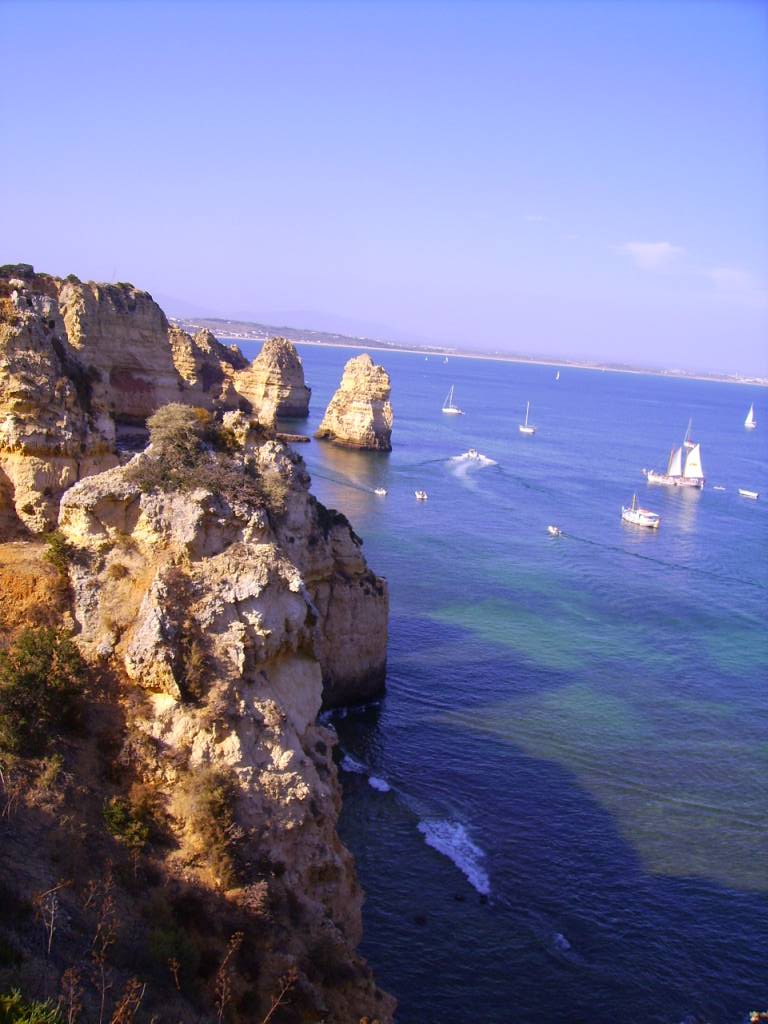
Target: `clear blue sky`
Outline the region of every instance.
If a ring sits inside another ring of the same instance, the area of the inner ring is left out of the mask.
[[[0,262],[24,260],[52,273],[131,281],[180,310],[276,318],[285,322],[490,349],[768,374],[768,5],[759,2],[674,0],[631,2],[320,2],[52,2],[0,0],[0,65],[3,69],[0,181],[3,199]]]

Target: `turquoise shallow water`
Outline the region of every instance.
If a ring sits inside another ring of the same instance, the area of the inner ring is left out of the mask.
[[[366,896],[364,950],[383,985],[399,997],[401,1024],[608,1022],[743,1021],[749,1009],[768,1007],[768,745],[766,612],[768,608],[768,403],[761,389],[564,368],[557,383],[554,368],[402,354],[378,354],[392,375],[395,428],[390,456],[349,452],[316,442],[300,447],[320,500],[349,514],[374,569],[389,578],[392,600],[388,692],[379,706],[333,716],[344,758],[342,836],[355,853]],[[641,468],[663,468],[670,446],[681,439],[689,417],[702,448],[707,485],[702,494],[646,487]],[[313,394],[311,419],[298,429],[314,430],[350,351],[304,347],[302,353]],[[624,526],[618,511],[634,492],[663,518],[657,533]],[[443,417],[439,406],[452,383],[465,417]],[[516,430],[529,399],[537,434],[527,439]],[[449,461],[473,446],[497,465]],[[752,400],[761,426],[749,434],[741,424]],[[739,486],[763,492],[757,504],[737,497]],[[545,530],[551,522],[566,533],[555,540]],[[429,491],[429,502],[416,503],[415,488]]]

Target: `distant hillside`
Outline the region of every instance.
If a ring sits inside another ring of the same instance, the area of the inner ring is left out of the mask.
[[[397,343],[377,338],[354,336],[304,328],[297,328],[284,325],[274,325],[248,321],[219,318],[180,318],[170,317],[169,319],[189,332],[205,327],[218,336],[240,340],[263,341],[270,337],[279,336],[295,342],[307,342],[320,344],[359,347],[373,346],[398,350],[406,350],[416,347],[425,351],[446,352],[454,352],[454,349],[436,346],[416,346]]]

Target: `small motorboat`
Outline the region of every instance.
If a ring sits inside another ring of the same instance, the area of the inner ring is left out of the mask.
[[[713,490],[716,491],[725,491],[726,487],[722,485],[714,485]]]
[[[622,520],[631,524],[655,529],[659,527],[660,523],[660,515],[647,509],[642,508],[637,505],[637,498],[635,493],[631,507],[623,506],[621,512],[621,516]]]
[[[378,487],[374,489],[374,494],[378,495],[379,496],[386,496],[387,492],[387,490],[381,487]]]
[[[758,500],[759,496],[759,492],[747,489],[739,488],[738,492],[741,497],[747,498],[753,500]]]
[[[416,490],[414,493],[416,499],[420,501],[424,501],[428,500],[428,495],[426,491],[422,490]]]
[[[562,530],[558,526],[554,525],[548,525],[547,530],[550,535],[555,536],[562,536]]]

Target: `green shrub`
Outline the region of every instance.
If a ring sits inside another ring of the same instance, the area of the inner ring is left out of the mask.
[[[49,999],[44,1002],[24,1000],[19,990],[15,989],[8,994],[0,995],[0,1024],[64,1024],[59,1007]]]
[[[197,945],[184,929],[175,924],[170,924],[165,926],[151,929],[148,936],[148,943],[150,956],[153,962],[159,966],[166,969],[171,961],[176,961],[178,973],[181,980],[189,983],[195,978],[200,962],[200,951]]]
[[[108,800],[104,807],[103,814],[105,825],[110,834],[119,842],[135,853],[141,852],[149,840],[150,830],[149,824],[136,811],[125,798],[116,796]]]
[[[82,688],[85,675],[85,665],[77,648],[65,630],[48,627],[26,628],[9,649],[0,653],[0,747],[14,754],[33,754],[43,752],[53,736],[74,723],[77,707],[76,697]]]
[[[46,550],[43,557],[48,563],[52,565],[61,576],[67,576],[69,567],[73,554],[72,548],[61,531],[56,530],[45,535]]]
[[[67,275],[65,279],[66,283],[77,284],[77,285],[81,284],[81,281],[77,275],[72,273]]]

